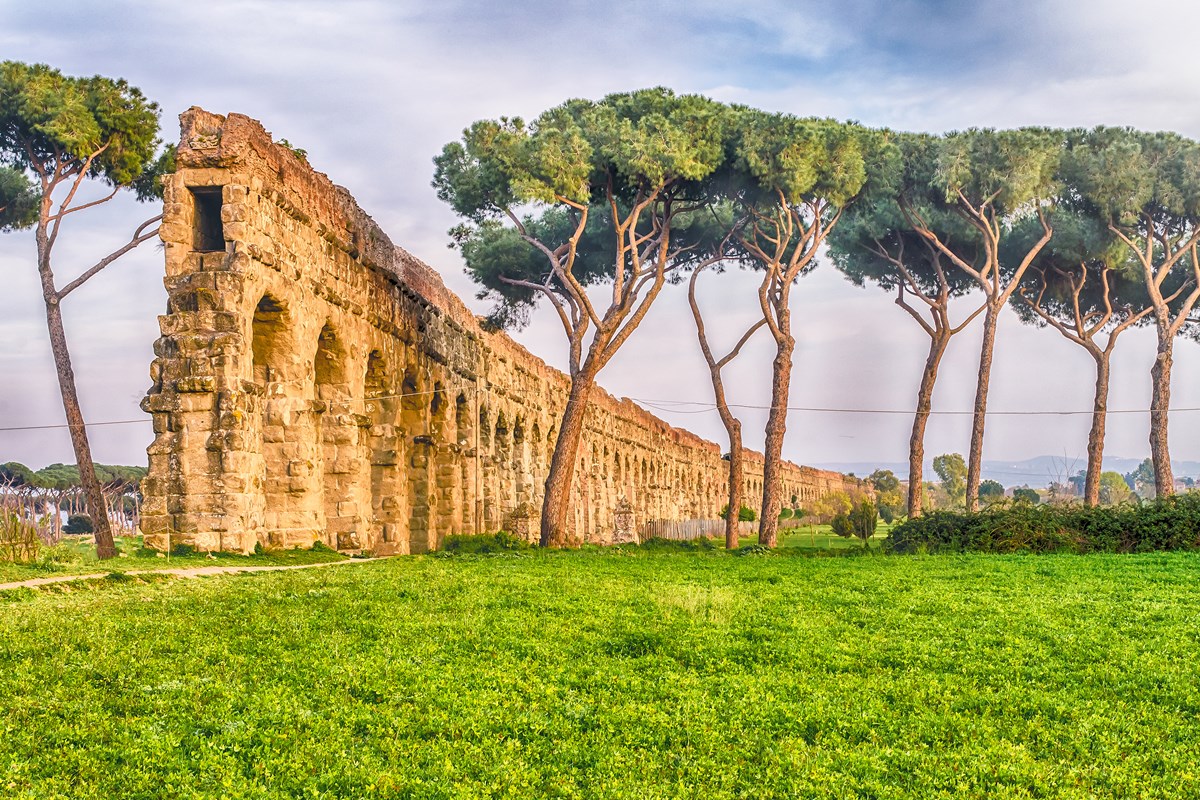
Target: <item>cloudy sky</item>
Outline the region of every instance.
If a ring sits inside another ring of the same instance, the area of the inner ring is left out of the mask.
[[[258,117],[271,132],[308,151],[310,163],[350,190],[395,241],[440,270],[449,286],[483,312],[445,236],[455,219],[430,188],[433,156],[473,120],[504,115],[531,116],[566,99],[657,85],[796,114],[830,116],[901,129],[939,132],[973,126],[1109,124],[1172,130],[1200,138],[1200,68],[1174,32],[1195,30],[1200,11],[1170,0],[1145,0],[1132,15],[1128,3],[1055,0],[965,3],[948,0],[798,0],[591,2],[258,1],[54,3],[55,14],[28,0],[0,0],[0,59],[46,62],[68,73],[124,77],[162,105],[163,138],[177,137],[176,115],[191,105]],[[799,285],[793,407],[905,411],[911,409],[927,342],[915,324],[879,290],[852,287],[826,264]],[[140,421],[92,428],[94,455],[103,462],[142,463],[151,428],[139,410],[164,299],[161,250],[145,245],[71,296],[64,308],[86,416],[90,423]],[[721,434],[682,291],[668,291],[621,355],[600,376],[611,393],[642,400],[665,418],[719,441]],[[0,237],[0,428],[59,425],[63,421],[35,277],[31,235]],[[990,404],[993,411],[1086,411],[1091,403],[1092,361],[1053,331],[1023,328],[1011,314],[1001,323]],[[790,415],[785,455],[802,463],[904,460],[911,417],[903,413],[852,414],[797,410]],[[1045,454],[1073,459],[1083,454],[1089,418],[1081,415],[992,416],[984,456],[1005,461]],[[70,220],[56,251],[60,283],[124,241],[136,223],[156,212],[126,199]],[[1178,347],[1171,448],[1176,458],[1200,459],[1200,410],[1200,355],[1200,346],[1184,341]],[[1146,409],[1154,338],[1145,331],[1128,334],[1115,357],[1112,409]],[[733,368],[727,384],[744,412],[749,444],[760,446],[769,358],[765,336]],[[951,344],[934,408],[963,412],[972,406],[978,335],[970,330]],[[0,432],[0,459],[41,465],[73,458],[65,432],[51,429]],[[747,275],[710,279],[711,333],[734,338],[754,312],[738,299],[754,288]],[[1129,412],[1110,419],[1108,454],[1132,457],[1148,455],[1146,414]],[[550,315],[541,315],[517,339],[553,365],[565,361],[562,332]],[[926,453],[966,451],[970,417],[945,414],[931,422]]]

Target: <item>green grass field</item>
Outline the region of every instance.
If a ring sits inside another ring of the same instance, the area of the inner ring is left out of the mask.
[[[625,550],[411,557],[330,569],[146,583],[128,578],[74,588],[0,593],[0,796],[19,798],[395,798],[1200,797],[1200,605],[1200,555],[851,557],[821,558]]]

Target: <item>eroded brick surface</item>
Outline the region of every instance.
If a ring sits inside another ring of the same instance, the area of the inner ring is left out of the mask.
[[[169,300],[151,370],[153,385],[142,406],[155,417],[142,521],[146,544],[159,549],[183,543],[200,549],[246,552],[256,547],[307,547],[318,541],[339,549],[395,553],[429,551],[447,534],[512,530],[536,536],[543,487],[568,380],[501,333],[486,332],[435,271],[395,245],[349,195],[287,148],[276,145],[258,122],[242,115],[219,116],[194,107],[182,115],[178,168],[167,184],[162,226]],[[715,518],[723,502],[727,466],[717,445],[661,421],[636,405],[596,391],[576,472],[574,523],[576,537],[605,543],[650,519]],[[790,465],[783,494],[806,501],[845,486],[841,474]],[[749,455],[746,494],[753,499],[761,490],[761,456]],[[219,225],[205,210],[219,209]]]

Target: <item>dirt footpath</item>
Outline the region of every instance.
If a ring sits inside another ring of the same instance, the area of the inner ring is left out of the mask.
[[[381,559],[364,559],[356,558],[347,560],[297,565],[227,566],[219,565],[185,568],[139,569],[120,571],[120,574],[132,576],[145,575],[168,575],[187,578],[226,574],[307,569],[365,563]],[[50,584],[79,581],[101,580],[107,578],[112,572],[72,575],[50,576],[0,584],[0,591],[23,588],[32,588]]]

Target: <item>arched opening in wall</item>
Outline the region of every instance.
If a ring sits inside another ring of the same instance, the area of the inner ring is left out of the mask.
[[[491,520],[495,517],[494,507],[497,501],[495,483],[495,466],[493,456],[493,444],[492,429],[487,406],[481,403],[478,410],[478,425],[476,459],[479,478],[479,486],[476,504],[476,517],[480,532],[487,532],[491,530]]]
[[[261,465],[255,478],[261,483],[261,508],[255,498],[255,512],[260,512],[267,545],[273,547],[286,547],[300,544],[291,538],[296,521],[285,517],[291,483],[289,476],[290,460],[285,443],[285,425],[290,419],[293,404],[303,399],[293,377],[286,373],[292,346],[286,307],[271,294],[264,294],[256,306],[252,321],[251,340],[251,376],[257,390],[257,453],[261,454]]]
[[[471,437],[471,416],[468,402],[464,393],[460,393],[455,399],[455,428],[457,443],[460,448],[469,449],[473,443]]]
[[[497,472],[497,490],[494,516],[490,520],[489,529],[498,529],[504,524],[505,518],[516,505],[515,492],[515,483],[513,476],[512,438],[509,424],[502,410],[497,414],[493,437],[493,456]]]
[[[535,421],[532,425],[530,431],[530,462],[532,477],[535,484],[538,484],[542,479],[543,471],[545,467],[545,461],[543,457],[545,446],[539,424]]]
[[[280,371],[290,349],[286,334],[286,315],[284,305],[267,293],[259,300],[253,317],[252,336],[253,381],[264,389],[270,384],[280,380]]]
[[[435,386],[432,395],[430,403],[430,410],[431,416],[435,422],[439,422],[441,413],[446,408],[446,399],[443,385],[439,382],[435,382]]]
[[[434,441],[431,434],[429,412],[432,400],[425,392],[416,369],[411,365],[404,370],[400,388],[401,427],[406,444],[407,458],[406,466],[408,489],[407,493],[409,518],[408,525],[410,549],[414,552],[426,552],[430,547],[431,495],[430,491],[432,466],[431,457]]]
[[[458,452],[462,455],[459,460],[462,503],[460,511],[459,528],[464,532],[479,533],[476,508],[479,495],[479,464],[475,428],[472,422],[473,416],[469,401],[464,393],[459,393],[455,400],[455,434]]]
[[[316,413],[320,445],[319,457],[325,544],[340,550],[359,550],[365,546],[360,530],[364,516],[360,507],[360,457],[357,425],[355,420],[347,350],[331,323],[326,322],[319,334],[313,363],[315,394],[314,409]]]
[[[530,485],[531,477],[529,473],[530,462],[523,420],[519,418],[514,423],[512,432],[513,452],[513,459],[512,463],[516,478],[516,503],[528,502],[531,498]]]
[[[449,531],[462,532],[461,496],[461,468],[455,445],[457,440],[456,420],[451,414],[451,406],[446,389],[442,382],[435,380],[429,402],[430,459],[433,472],[430,478],[430,511],[428,535],[428,549],[435,549],[443,536]]]
[[[548,428],[543,441],[540,446],[541,452],[541,459],[543,467],[541,477],[543,485],[553,458],[557,439],[557,434],[555,426],[552,423]]]
[[[368,536],[369,544],[379,552],[403,552],[407,550],[401,514],[402,478],[398,455],[395,423],[397,415],[397,405],[390,372],[383,354],[378,350],[373,350],[368,357],[364,381],[364,405],[369,424],[365,451],[369,472],[371,512]]]

